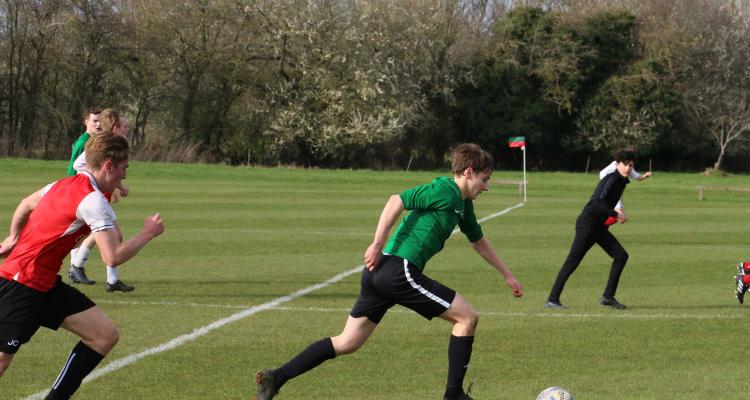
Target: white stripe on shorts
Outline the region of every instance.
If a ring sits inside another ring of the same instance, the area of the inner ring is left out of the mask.
[[[403,261],[404,265],[404,269],[405,275],[407,279],[411,286],[429,298],[433,300],[447,309],[450,307],[450,303],[447,302],[436,295],[431,293],[421,286],[416,283],[411,276],[409,272],[408,265],[408,260],[404,259]]]

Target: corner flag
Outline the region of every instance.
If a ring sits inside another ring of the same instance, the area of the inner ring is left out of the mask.
[[[508,144],[510,148],[520,148],[523,154],[523,186],[524,204],[527,200],[526,187],[527,186],[526,171],[526,145],[524,136],[517,136],[515,137],[510,137],[508,140]]]
[[[525,137],[523,136],[520,136],[516,137],[510,137],[508,141],[508,144],[510,148],[517,148],[524,147],[525,145]]]

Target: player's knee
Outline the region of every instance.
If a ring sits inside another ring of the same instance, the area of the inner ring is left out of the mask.
[[[470,328],[471,330],[475,330],[478,325],[479,319],[479,315],[477,311],[476,311],[472,306],[467,314],[467,324]]]
[[[626,250],[622,250],[616,257],[616,260],[624,264],[628,261],[629,255]]]
[[[473,306],[469,305],[461,314],[457,320],[458,323],[463,326],[463,329],[468,333],[473,333],[477,326],[479,321],[479,315]]]
[[[108,343],[113,347],[118,343],[120,338],[119,330],[113,323],[110,328],[106,333],[106,337],[107,343]]]
[[[351,340],[346,341],[342,341],[339,345],[335,347],[335,351],[337,355],[344,355],[353,353],[357,351],[362,345],[362,343],[357,341]]]
[[[94,339],[94,344],[95,350],[101,352],[106,355],[119,341],[120,338],[118,329],[114,323],[107,324],[109,325],[101,327],[97,333],[97,335]]]
[[[336,355],[344,355],[353,353],[357,351],[363,345],[364,341],[357,338],[346,336],[341,335],[333,338],[332,337],[332,341]]]

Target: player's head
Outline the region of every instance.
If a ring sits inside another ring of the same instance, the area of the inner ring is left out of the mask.
[[[122,114],[120,114],[118,120],[118,122],[114,127],[112,131],[115,133],[127,138],[130,132],[127,120]]]
[[[471,168],[473,171],[491,173],[493,165],[493,160],[492,156],[478,145],[473,143],[464,143],[459,145],[453,150],[452,159],[452,171],[454,175],[461,175],[466,169]]]
[[[111,192],[118,186],[121,180],[126,178],[125,172],[128,166],[129,146],[127,139],[122,136],[109,131],[104,131],[88,140],[85,146],[87,165],[88,170],[94,175],[101,190]]]
[[[114,131],[116,126],[119,122],[120,114],[115,110],[111,108],[107,108],[102,111],[99,115],[99,120],[101,124],[102,131]]]
[[[480,193],[488,190],[489,186],[489,178],[492,172],[493,162],[492,156],[478,145],[473,143],[464,143],[459,145],[453,150],[452,159],[452,172],[457,183],[462,192],[463,197],[471,199],[475,199]]]
[[[634,166],[636,156],[635,151],[631,148],[623,148],[616,151],[614,155],[618,172],[623,176],[628,176],[632,170]]]
[[[101,130],[101,126],[99,118],[99,114],[101,113],[101,109],[97,108],[87,108],[83,113],[83,123],[86,128],[86,132],[93,133],[97,133]]]

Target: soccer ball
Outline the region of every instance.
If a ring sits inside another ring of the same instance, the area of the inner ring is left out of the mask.
[[[573,400],[572,396],[569,392],[562,388],[558,387],[551,387],[546,389],[539,394],[536,400]]]

